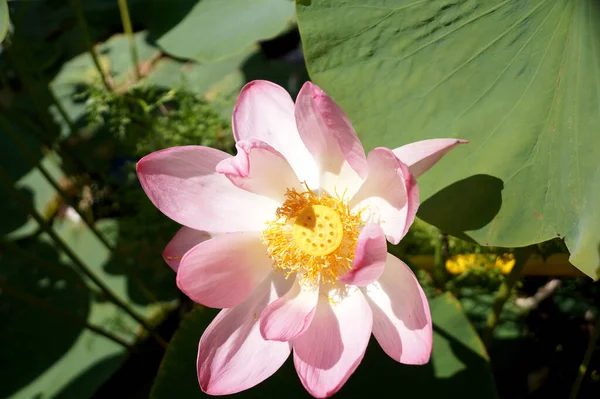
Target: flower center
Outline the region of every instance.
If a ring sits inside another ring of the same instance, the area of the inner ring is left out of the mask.
[[[342,242],[344,230],[340,216],[336,211],[329,207],[322,205],[309,205],[303,209],[296,218],[293,229],[293,234],[296,245],[308,255],[317,256],[321,256],[330,254],[338,248]]]
[[[288,276],[294,273],[301,273],[304,281],[314,285],[320,282],[333,283],[351,268],[361,226],[360,212],[352,213],[347,204],[342,198],[325,193],[318,196],[310,190],[300,193],[292,189],[286,192],[286,199],[276,214],[276,219],[268,223],[263,233],[263,240],[268,248],[268,254],[273,260],[274,268],[285,272]]]

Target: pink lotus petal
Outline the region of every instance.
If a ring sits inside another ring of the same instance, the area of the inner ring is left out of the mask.
[[[258,316],[263,309],[288,289],[291,282],[273,274],[261,283],[248,299],[236,307],[221,311],[204,332],[199,344],[197,363],[198,379],[203,392],[213,395],[223,395],[236,393],[248,389],[265,380],[278,370],[290,354],[290,344],[286,342],[270,341],[264,340],[260,334]]]
[[[387,148],[380,147],[371,151],[368,156],[369,174],[364,183],[350,202],[350,206],[354,209],[363,210],[362,215],[365,220],[369,221],[378,222],[383,229],[389,241],[393,244],[397,244],[404,236],[413,222],[419,205],[418,189],[416,183],[407,166],[403,163]]]
[[[300,181],[306,181],[310,186],[314,186],[318,180],[318,172],[316,164],[300,138],[294,117],[294,103],[287,91],[281,87],[268,81],[256,80],[245,85],[239,96],[233,112],[232,126],[236,141],[255,139],[260,140],[270,145],[287,159]]]
[[[260,233],[249,232],[245,233],[233,233],[221,235],[197,245],[185,254],[179,266],[177,274],[177,283],[179,288],[189,297],[196,302],[208,307],[223,308],[233,307],[245,300],[257,286],[272,270],[272,262],[267,253],[266,248],[261,241]]]
[[[212,238],[211,234],[207,232],[192,229],[184,226],[178,231],[165,248],[162,254],[165,261],[174,271],[177,271],[182,257],[191,249],[198,244]]]
[[[301,277],[298,277],[288,292],[282,297],[276,300],[263,310],[260,316],[260,328],[263,338],[270,340],[285,341],[289,341],[304,332],[309,326],[312,320],[317,304],[319,292],[318,286],[314,287],[302,284]]]
[[[306,82],[301,89],[296,100],[295,115],[299,133],[304,143],[316,161],[321,173],[321,187],[333,194],[335,190],[348,189],[349,197],[353,194],[367,174],[368,168],[364,150],[349,120],[341,108],[322,90],[311,82]]]
[[[344,283],[351,285],[362,286],[370,284],[379,278],[383,272],[387,256],[387,245],[385,235],[382,228],[377,223],[368,223],[362,230],[359,236],[352,269],[338,280]]]
[[[137,172],[141,185],[153,204],[167,216],[179,223],[194,229],[207,231],[211,233],[218,232],[247,231],[261,231],[266,221],[272,219],[279,204],[273,200],[244,191],[235,186],[223,175],[215,172],[216,164],[231,156],[220,151],[211,148],[198,146],[183,146],[170,148],[147,155],[137,163]]]
[[[428,363],[432,348],[432,326],[430,310],[427,299],[415,276],[407,265],[389,253],[384,273],[378,281],[366,287],[365,291],[373,312],[373,333],[383,350],[391,357],[400,363],[417,365]]]
[[[370,337],[372,324],[372,314],[367,302],[362,293],[357,289],[350,288],[343,298],[333,298],[334,305],[326,298],[320,298],[313,320],[309,328],[301,335],[293,340],[294,354],[294,363],[302,384],[314,397],[319,398],[329,397],[339,390],[359,365],[364,355]]]
[[[239,153],[234,157],[225,159],[217,165],[216,170],[228,177],[230,181],[238,187],[247,191],[268,197],[281,203],[286,199],[285,194],[287,189],[292,188],[303,191],[301,184],[286,159],[270,145],[258,140],[239,140],[236,145]]]
[[[404,163],[409,166],[411,172],[416,179],[418,177],[428,170],[453,148],[460,144],[464,144],[470,141],[451,138],[442,138],[440,139],[432,139],[415,142],[404,145],[393,150],[394,154]]]

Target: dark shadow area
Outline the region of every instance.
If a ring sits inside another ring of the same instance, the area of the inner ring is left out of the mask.
[[[500,340],[495,341],[491,351],[494,356],[494,368],[504,365],[504,371],[513,372],[507,365],[522,360],[530,367],[520,371],[527,376],[529,398],[540,399],[551,397],[568,397],[600,314],[600,285],[587,278],[576,278],[574,279],[564,279],[553,295],[540,303],[534,312],[530,312],[525,321],[525,343],[519,353],[513,349],[514,358],[503,362],[504,356],[512,350],[508,348],[511,342],[504,343]],[[600,380],[591,376],[600,370],[600,346],[597,345],[577,399],[588,399],[597,398],[600,391]],[[525,279],[524,285],[544,285],[549,279],[529,277]],[[510,383],[502,389],[511,389]],[[504,383],[512,376],[509,373]]]
[[[600,264],[599,264],[596,270],[596,280],[600,280]],[[600,260],[600,241],[598,245],[598,250],[599,258]]]
[[[14,44],[25,43],[28,49],[27,55],[30,59],[30,68],[34,68],[36,74],[42,73],[48,81],[52,80],[65,62],[86,51],[86,45],[70,0],[40,0],[38,1],[15,1],[10,4],[11,21],[16,27],[12,40]],[[106,40],[115,33],[121,33],[123,29],[117,0],[80,0],[91,40],[95,43]],[[150,17],[148,5],[148,0],[128,0],[130,15],[134,27],[145,25]]]
[[[242,69],[246,82],[262,79],[271,81],[283,87],[295,98],[299,91],[303,83],[309,80],[308,72],[305,67],[304,60],[300,46],[300,38],[297,29],[292,29],[286,33],[276,38],[268,41],[261,42],[261,52],[256,53],[247,59],[243,64]]]
[[[25,224],[29,220],[29,216],[24,213],[21,206],[16,202],[0,187],[0,196],[5,199],[0,202],[0,219],[3,223],[0,223],[0,235],[6,235],[16,230]],[[27,189],[19,189],[21,196],[26,198],[29,204],[33,203],[33,194],[31,190]]]
[[[123,355],[116,355],[105,359],[95,364],[76,377],[76,378],[70,381],[70,383],[54,396],[54,399],[71,399],[89,397],[90,392],[94,392],[97,387],[109,379],[115,372],[115,371],[123,361]],[[116,398],[121,397],[130,397],[128,396],[123,396],[122,393],[112,396]]]
[[[8,174],[12,181],[16,183],[18,181],[29,173],[35,170],[44,157],[42,145],[40,141],[34,137],[23,123],[16,121],[14,117],[4,116],[0,121],[0,162],[1,166]],[[28,216],[24,213],[21,207],[4,188],[0,185],[0,196],[3,200],[0,203],[0,234],[7,234],[19,228],[28,220]],[[33,203],[36,196],[35,187],[21,187],[19,190],[29,203]],[[21,151],[21,147],[16,144],[19,144],[27,148],[28,156]],[[19,137],[19,143],[14,142],[13,136]]]
[[[22,299],[19,295],[33,297],[80,319],[87,320],[90,309],[90,294],[77,273],[59,260],[57,251],[46,242],[35,241],[19,243],[20,247],[41,261],[37,263],[25,258],[22,253],[4,247],[1,252],[0,265],[0,340],[3,344],[0,353],[0,372],[2,379],[0,386],[0,397],[7,397],[28,384],[50,367],[68,351],[83,330],[82,326],[69,323],[61,317]]]
[[[545,299],[529,312],[509,302],[505,305],[499,322],[495,330],[495,336],[489,351],[495,380],[501,398],[529,399],[568,398],[571,389],[595,324],[595,320],[590,318],[591,311],[600,309],[600,286],[587,278],[564,279],[552,296]],[[484,326],[493,301],[493,296],[489,293],[473,293],[462,297],[462,302],[474,326],[481,332]],[[600,382],[591,376],[600,367],[599,346],[589,366],[587,376],[584,380],[578,398],[591,399],[597,397]],[[532,277],[523,278],[519,291],[519,296],[532,296],[551,279],[547,277]]]
[[[340,392],[338,396],[352,398],[362,398],[374,395],[381,397],[414,397],[433,398],[442,396],[479,399],[484,398],[493,398],[494,393],[490,391],[490,381],[489,366],[484,359],[455,339],[434,326],[436,333],[450,342],[453,354],[465,365],[463,369],[449,377],[443,378],[436,376],[435,364],[431,362],[422,366],[411,366],[399,364],[385,354],[374,338],[371,341],[365,357],[357,370]]]
[[[579,364],[583,358],[589,337],[581,326],[582,322],[576,323],[571,317],[554,313],[550,316],[547,312],[548,304],[544,304],[540,310],[530,314],[525,323],[525,330],[523,336],[516,338],[508,338],[496,337],[490,349],[494,374],[497,381],[500,395],[504,398],[542,399],[547,398],[567,398],[576,376]],[[582,389],[578,398],[585,399],[597,398],[597,391]],[[589,370],[597,369],[599,361],[596,366],[592,365]],[[593,384],[588,385],[592,389]]]
[[[446,187],[430,197],[420,205],[418,216],[426,222],[436,226],[443,231],[463,239],[471,240],[464,232],[482,228],[492,221],[501,209],[503,184],[502,180],[493,176],[480,174],[472,176],[454,183]]]
[[[149,34],[147,39],[151,44],[156,45],[156,41],[181,21],[200,0],[179,0],[175,1],[169,0],[154,0],[150,2],[150,6],[148,9],[147,22],[149,30]]]
[[[26,127],[12,119],[8,119],[8,116],[3,115],[3,117],[0,121],[0,158],[9,175],[15,182],[37,166],[36,165],[43,159],[43,152],[42,145],[39,140],[30,133]],[[22,143],[32,155],[33,158],[25,156],[22,152],[17,150],[17,145],[12,138],[13,135],[17,135]]]
[[[284,58],[299,49],[301,42],[299,31],[296,27],[270,40],[260,42],[261,49],[267,58],[276,59]],[[299,65],[304,65],[304,60],[302,56],[296,60]],[[301,56],[301,52],[297,53]]]
[[[149,338],[135,348],[134,352],[123,362],[122,366],[92,397],[92,399],[118,398],[139,399],[146,399],[150,397],[150,391],[160,364],[165,353],[164,349],[153,340]],[[179,312],[172,312],[158,329],[159,334],[164,337],[171,337],[180,325],[180,320],[181,312],[192,304],[186,301]]]
[[[146,215],[157,212],[153,220],[149,220],[147,225],[149,233],[146,237],[140,237],[140,219],[132,217],[123,217],[119,219],[119,237],[114,256],[104,265],[104,271],[109,274],[122,276],[127,279],[127,293],[130,300],[137,304],[146,305],[156,301],[168,301],[178,298],[180,295],[175,282],[175,274],[162,258],[162,251],[177,230],[180,227],[155,209],[147,209]]]

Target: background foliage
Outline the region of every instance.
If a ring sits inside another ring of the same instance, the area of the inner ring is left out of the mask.
[[[274,80],[294,96],[309,76],[343,106],[368,150],[381,144],[391,148],[431,137],[469,138],[471,144],[455,150],[418,181],[422,202],[418,218],[401,244],[388,249],[411,265],[430,299],[434,326],[434,351],[430,364],[411,368],[390,360],[373,341],[362,364],[337,396],[455,396],[481,398],[597,397],[600,387],[600,358],[597,345],[600,287],[587,276],[598,278],[600,255],[599,175],[596,157],[599,93],[598,3],[592,0],[428,0],[297,0],[38,0],[0,0],[0,236],[0,376],[0,398],[203,398],[194,372],[198,339],[217,311],[196,306],[176,289],[173,272],[162,260],[161,251],[179,227],[155,209],[142,192],[134,172],[135,161],[152,151],[185,144],[208,145],[232,153],[231,112],[241,86],[254,79]],[[239,397],[307,397],[289,360],[273,377]],[[131,19],[123,17],[123,3]]]

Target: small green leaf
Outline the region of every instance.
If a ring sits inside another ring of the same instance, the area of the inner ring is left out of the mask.
[[[294,3],[288,0],[230,0],[174,1],[154,0],[152,11],[154,26],[152,33],[157,37],[157,43],[165,52],[180,58],[193,59],[202,62],[213,62],[222,60],[243,51],[259,40],[265,40],[276,36],[288,26],[294,15]]]
[[[9,23],[9,14],[7,2],[6,0],[0,0],[0,43],[3,41],[8,31]]]

